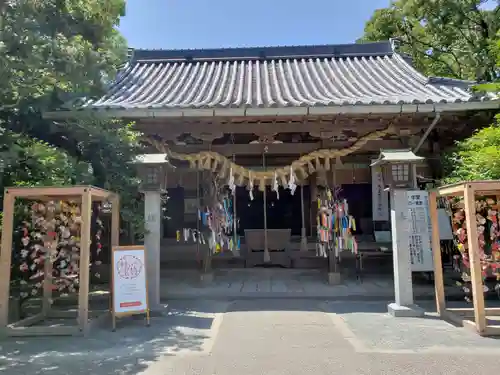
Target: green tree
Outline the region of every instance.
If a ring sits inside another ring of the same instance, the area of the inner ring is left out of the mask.
[[[122,214],[124,219],[140,225],[142,211],[136,207],[138,181],[135,169],[129,163],[141,150],[138,132],[134,131],[133,126],[124,122],[87,117],[69,121],[55,122],[44,119],[42,115],[45,111],[60,108],[70,101],[76,107],[88,99],[102,96],[109,81],[114,78],[120,65],[126,60],[126,42],[116,28],[125,10],[125,0],[19,0],[0,2],[0,154],[5,171],[1,185],[59,185],[81,183],[88,183],[119,192],[122,196],[123,207]]]
[[[0,83],[0,109],[16,109],[20,110],[58,107],[71,96],[101,95],[108,78],[114,78],[118,66],[126,59],[126,42],[115,28],[125,10],[125,0],[44,0],[21,0],[4,3],[0,49],[0,71],[2,79]]]
[[[500,31],[498,31],[496,38],[492,41],[491,46],[491,50],[496,57],[497,73],[496,79],[489,83],[480,84],[476,86],[476,90],[496,93],[500,93]]]
[[[376,41],[396,38],[399,42],[399,52],[409,55],[418,70],[429,76],[439,76],[487,82],[474,87],[480,91],[500,92],[499,76],[500,68],[500,5],[485,11],[486,0],[394,0],[388,8],[376,10],[365,26],[364,34],[358,42]],[[456,148],[449,152],[444,161],[446,182],[477,179],[500,179],[500,166],[497,162],[500,152],[500,130],[498,123],[478,131],[471,137],[456,144]]]
[[[391,3],[389,7],[375,11],[372,17],[365,26],[364,33],[359,42],[387,40],[396,37],[400,44],[400,52],[410,55],[417,69],[427,75],[441,76],[468,80],[491,81],[497,78],[498,70],[495,66],[495,53],[493,49],[500,25],[500,5],[491,10],[484,10],[485,0],[396,0]]]
[[[480,180],[487,180],[500,179],[500,113],[496,117],[496,123],[486,128],[481,129],[477,131],[470,137],[462,141],[457,142],[456,147],[447,154],[445,158],[445,182],[450,183],[461,181]],[[483,91],[489,91],[497,94],[500,93],[500,77],[498,76],[494,82],[478,85],[477,89]],[[496,41],[493,41],[491,50],[496,54],[497,69],[500,70],[500,32],[498,32]]]
[[[500,118],[497,123],[477,131],[474,135],[462,141],[457,143],[456,148],[447,156],[445,165],[447,173],[444,182],[451,183],[463,181],[500,179]]]

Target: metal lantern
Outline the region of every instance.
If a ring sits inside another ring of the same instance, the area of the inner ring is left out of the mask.
[[[398,188],[415,188],[415,182],[416,178],[414,165],[425,158],[415,155],[411,149],[401,149],[399,150],[381,150],[380,154],[377,160],[370,165],[381,168],[383,179],[383,184],[391,189]]]

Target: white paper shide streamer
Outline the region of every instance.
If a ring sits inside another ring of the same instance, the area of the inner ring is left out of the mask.
[[[252,175],[253,174],[249,173],[249,185],[248,183],[249,197],[252,202],[254,200],[253,191],[254,186],[253,181]]]
[[[273,191],[277,192],[276,193],[277,198],[279,201],[279,185],[277,175],[278,174],[274,173],[273,186]]]
[[[288,183],[288,187],[290,190],[292,195],[294,195],[295,189],[296,191],[297,186],[295,182],[295,176],[292,167],[290,167],[290,179]]]
[[[230,172],[229,177],[228,186],[234,196],[236,188],[235,181],[233,171],[232,167],[231,169],[230,167]]]

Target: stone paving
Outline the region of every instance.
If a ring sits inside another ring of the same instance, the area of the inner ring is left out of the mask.
[[[123,320],[115,333],[104,329],[87,338],[10,339],[0,345],[0,373],[11,375],[31,374],[74,375],[142,374],[149,375],[184,374],[194,375],[317,374],[369,375],[384,374],[430,375],[441,374],[484,374],[497,371],[500,342],[494,339],[482,338],[465,329],[455,327],[434,317],[431,305],[425,306],[430,311],[425,318],[391,318],[386,312],[386,302],[341,302],[307,299],[246,299],[231,302],[208,300],[175,301],[166,308],[164,316],[153,319],[152,326],[146,329],[142,318]]]
[[[162,271],[161,294],[163,300],[190,298],[227,298],[232,299],[257,298],[308,298],[382,300],[394,298],[394,284],[391,276],[384,275],[366,276],[360,281],[353,277],[345,277],[340,285],[327,285],[327,273],[316,270],[297,270],[268,268],[269,269],[240,269],[220,270],[214,271],[214,281],[208,285],[200,282],[198,272],[186,271]],[[416,299],[425,299],[432,300],[434,296],[434,286],[431,282],[424,285],[414,285],[414,294]],[[446,295],[450,296],[460,290],[456,287],[447,288]]]
[[[322,304],[322,308],[332,318],[335,325],[358,353],[386,353],[390,354],[419,353],[445,353],[454,354],[461,353],[500,354],[500,341],[490,338],[483,338],[476,334],[463,328],[458,328],[439,319],[436,313],[428,312],[424,318],[394,318],[386,313],[388,307],[382,303],[346,303],[327,302]],[[419,304],[428,311],[434,310],[429,302]]]

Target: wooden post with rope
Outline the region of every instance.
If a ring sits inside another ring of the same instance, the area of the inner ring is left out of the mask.
[[[264,260],[263,258],[264,263],[268,263],[271,261],[270,256],[268,245],[267,221],[267,197],[266,190],[267,192],[266,179],[264,178],[260,180],[260,183],[263,184],[263,194],[264,216]],[[266,154],[268,150],[267,146],[264,147],[263,158],[263,168],[265,172],[266,170]]]

